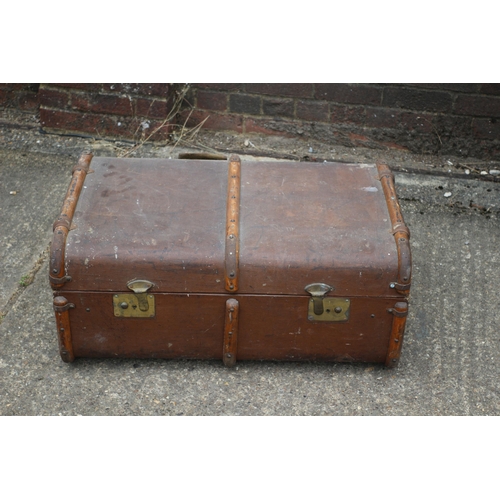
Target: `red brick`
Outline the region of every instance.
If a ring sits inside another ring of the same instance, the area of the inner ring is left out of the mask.
[[[113,114],[125,116],[134,116],[134,110],[132,100],[127,97],[107,94],[89,94],[73,93],[71,96],[71,108],[75,110],[86,112],[91,112],[107,114]]]
[[[384,87],[382,105],[386,107],[408,109],[418,111],[440,112],[445,113],[452,111],[453,102],[452,95],[448,92],[444,92],[411,88]]]
[[[199,124],[204,118],[208,117],[210,113],[206,111],[185,109],[181,110],[177,117],[177,124],[189,127],[193,127]]]
[[[0,106],[6,107],[7,106],[11,106],[14,101],[15,97],[14,96],[14,92],[11,91],[6,89],[0,89]]]
[[[170,94],[170,85],[166,83],[140,83],[136,85],[137,93],[142,95],[155,96],[167,98]]]
[[[311,100],[301,100],[297,102],[296,114],[296,118],[308,121],[318,121],[325,122],[329,121],[329,108],[328,103],[324,102],[317,101]]]
[[[129,117],[119,118],[115,116],[100,115],[101,120],[97,129],[98,135],[102,137],[124,137],[138,141],[144,140],[153,141],[163,141],[169,136],[173,129],[173,125],[169,123],[164,123],[164,120],[146,120],[141,117]],[[145,128],[143,124],[149,125]]]
[[[40,121],[42,128],[53,129],[62,131],[67,130],[95,133],[96,128],[99,124],[100,119],[98,115],[94,115],[76,112],[61,111],[57,110],[52,110],[41,108],[40,111]]]
[[[437,133],[451,137],[470,137],[472,133],[472,118],[467,116],[459,116],[439,114],[434,116],[432,120],[432,126],[428,132]]]
[[[488,96],[477,96],[459,95],[455,104],[455,112],[458,114],[463,114],[471,116],[496,117],[500,118],[500,97]]]
[[[271,117],[278,116],[293,118],[294,114],[294,104],[293,99],[263,98],[262,102],[262,106],[263,114]]]
[[[170,85],[166,83],[108,83],[101,85],[104,92],[115,92],[129,95],[133,95],[156,96],[165,98],[169,96]]]
[[[159,97],[168,98],[170,94],[171,88],[170,84],[164,83],[139,83],[134,85],[134,93],[141,95],[154,97],[155,96]]]
[[[500,96],[500,84],[498,83],[485,83],[480,85],[480,93]]]
[[[412,84],[408,83],[401,86],[410,87],[414,87],[431,89],[438,90],[447,90],[459,92],[470,93],[474,93],[478,92],[481,84],[475,83],[424,83]]]
[[[98,83],[51,83],[50,86],[55,87],[71,89],[77,89],[82,90],[88,92],[98,92],[101,90],[102,84]]]
[[[2,88],[6,90],[16,91],[21,90],[28,90],[31,84],[23,83],[3,83],[5,84],[0,84],[0,88]]]
[[[225,93],[205,91],[206,90],[197,90],[197,107],[201,109],[219,111],[227,111],[227,94]]]
[[[122,137],[132,139],[138,141],[146,138],[146,136],[150,134],[150,127],[146,129],[141,128],[141,123],[145,120],[135,117],[120,117],[104,115],[99,115],[100,120],[96,128],[95,133],[100,137]]]
[[[481,139],[500,140],[500,119],[483,119],[475,118],[472,123],[473,134],[476,138]]]
[[[173,124],[169,123],[164,123],[164,120],[151,120],[149,124],[151,126],[146,131],[146,136],[148,140],[155,141],[163,141],[168,139],[174,129]]]
[[[42,107],[46,107],[64,109],[68,107],[69,103],[69,94],[52,88],[48,88],[41,86],[38,93],[39,102]]]
[[[100,120],[95,130],[95,135],[101,137],[120,138],[118,137],[128,138],[138,142],[142,140],[147,140],[152,142],[157,141],[164,141],[172,131],[173,127],[172,124],[164,123],[160,120],[146,120],[140,117],[120,117],[104,115],[99,115]],[[146,129],[143,125],[146,121],[148,126]]]
[[[315,97],[319,100],[325,100],[349,104],[380,105],[382,96],[382,92],[381,88],[369,85],[347,84],[326,84],[315,84]]]
[[[419,113],[407,111],[399,113],[401,126],[407,130],[415,130],[421,133],[431,133],[435,132],[435,127],[434,122],[436,118],[436,115],[428,113]]]
[[[366,120],[365,122],[367,127],[384,128],[395,128],[399,126],[400,120],[401,112],[395,109],[391,109],[376,107],[378,108],[371,108],[366,110]]]
[[[34,110],[38,108],[38,98],[37,93],[30,91],[26,91],[22,92],[19,92],[17,96],[18,108],[22,110]]]
[[[259,115],[261,112],[261,105],[262,99],[260,96],[244,94],[231,94],[229,97],[229,108],[231,112],[236,113]]]
[[[246,83],[244,86],[246,92],[250,93],[289,97],[303,97],[301,98],[313,97],[314,85],[309,83]]]
[[[195,110],[191,114],[186,126],[193,127],[197,125],[207,118],[203,126],[204,129],[223,130],[232,130],[241,133],[243,128],[243,119],[241,116],[220,114],[204,111]],[[186,110],[180,113],[180,121],[182,124],[190,112]]]
[[[131,93],[131,89],[130,85],[132,84],[111,83],[106,83],[102,84],[102,91],[104,92],[108,92],[125,93],[129,90]]]
[[[240,133],[243,131],[243,118],[240,116],[231,115],[227,115],[211,114],[208,120],[204,123],[204,128],[218,130],[231,130]]]
[[[171,105],[170,101],[141,98],[136,98],[132,100],[135,110],[135,115],[150,118],[161,118],[165,119],[168,115],[171,109]]]
[[[233,92],[242,90],[244,84],[238,83],[195,83],[190,85],[194,88],[208,89],[218,91],[226,91]]]
[[[330,118],[331,122],[336,124],[343,123],[351,123],[360,125],[364,125],[366,119],[367,111],[364,106],[347,106],[330,104],[330,108],[331,114]]]
[[[141,133],[142,129],[140,125],[142,119],[129,117],[119,118],[115,116],[99,115],[99,120],[98,124],[95,128],[95,134],[101,137],[122,137],[139,140],[141,137]]]
[[[148,138],[155,129],[164,123],[160,120],[149,120],[149,128],[143,129],[140,124],[145,120],[142,118],[133,118],[129,117],[121,118],[114,116],[75,112],[71,112],[42,109],[40,111],[40,120],[42,128],[59,132],[73,131],[78,133],[91,135],[97,137],[108,137],[113,138],[120,137],[132,139],[137,141]],[[152,141],[164,140],[171,133],[172,125],[168,124],[149,138]]]

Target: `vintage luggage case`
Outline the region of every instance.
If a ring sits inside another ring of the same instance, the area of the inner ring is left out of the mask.
[[[411,260],[408,230],[403,221],[390,170],[386,165],[358,164],[242,161],[235,155],[227,161],[105,158],[83,153],[75,169],[61,212],[54,225],[50,271],[61,358],[68,362],[78,357],[109,357],[222,359],[228,367],[240,360],[310,360],[384,363],[390,367],[399,359],[408,308],[407,300],[411,279]]]

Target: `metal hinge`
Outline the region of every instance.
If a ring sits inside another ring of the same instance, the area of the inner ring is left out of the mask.
[[[70,309],[75,308],[75,304],[67,302],[67,300],[63,298],[56,297],[54,300],[54,304],[53,307],[55,312],[58,313],[62,313],[69,310]]]
[[[410,289],[411,285],[411,283],[402,284],[395,282],[391,282],[389,286],[391,287],[389,288],[395,289],[399,291],[405,291]]]
[[[397,303],[395,307],[387,309],[387,313],[388,312],[394,315],[394,316],[402,318],[407,316],[408,315],[408,311],[407,304],[405,303]]]

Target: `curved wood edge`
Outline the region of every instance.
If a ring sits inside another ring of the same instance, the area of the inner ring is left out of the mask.
[[[404,333],[408,311],[408,304],[405,302],[397,302],[394,307],[388,310],[389,313],[393,314],[393,321],[387,356],[385,363],[385,367],[392,367],[396,366],[399,360],[403,342]]]
[[[387,165],[378,163],[377,167],[379,174],[379,179],[383,188],[391,221],[398,254],[398,275],[397,282],[390,285],[401,295],[408,296],[411,285],[411,274],[412,266],[411,251],[409,242],[410,236],[410,232],[404,221],[396,194],[393,174]]]
[[[73,170],[72,178],[62,206],[61,213],[55,221],[53,227],[53,237],[50,250],[50,259],[49,280],[52,288],[56,290],[64,286],[66,282],[72,279],[65,275],[65,249],[67,236],[71,228],[72,220],[76,207],[86,176],[89,171],[90,165],[93,155],[92,153],[85,151],[81,155]]]

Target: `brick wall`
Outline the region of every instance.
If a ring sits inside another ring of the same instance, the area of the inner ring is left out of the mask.
[[[140,139],[159,129],[150,140],[166,140],[175,125],[180,126],[189,115],[188,126],[194,126],[205,119],[204,129],[225,130],[245,134],[260,133],[309,138],[356,147],[360,145],[377,148],[400,148],[419,153],[440,153],[500,160],[500,84],[275,84],[254,84],[191,84],[184,110],[165,121],[182,85],[168,84],[38,84],[0,84],[0,107],[12,107],[31,112],[39,107],[41,128],[50,132],[88,135],[96,137]]]
[[[151,140],[165,140],[171,132],[171,124],[164,122],[172,109],[172,96],[176,93],[170,84],[41,84],[39,89],[40,119],[41,126],[45,131],[64,133],[72,132],[101,138],[123,138],[138,140],[146,138],[155,130]]]
[[[35,112],[38,108],[38,94],[39,84],[27,84],[23,83],[11,84],[0,83],[0,108],[13,108],[25,111]]]
[[[208,117],[204,127],[221,130],[231,130],[246,134],[255,132],[260,133],[309,137],[324,141],[352,146],[361,145],[378,148],[400,148],[419,153],[436,153],[477,156],[500,159],[500,84],[323,84],[192,84],[192,101],[195,107],[191,122],[193,124]]]

